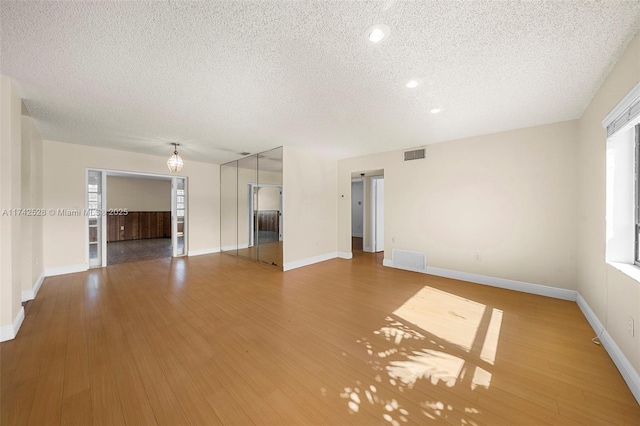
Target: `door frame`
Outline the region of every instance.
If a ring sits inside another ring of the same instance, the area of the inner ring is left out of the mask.
[[[97,215],[99,229],[97,246],[98,245],[100,252],[100,265],[92,266],[90,256],[90,239],[89,226],[90,220],[89,213],[89,203],[88,188],[90,171],[100,172],[101,187],[100,196],[100,209],[105,211],[106,201],[106,177],[104,172],[102,169],[92,168],[85,168],[85,174],[84,191],[85,201],[83,210],[85,239],[85,254],[86,264],[88,269],[100,267],[104,267],[106,264],[106,260],[107,256],[106,251],[107,227],[104,222],[104,216],[100,214]],[[78,215],[81,213],[78,209]]]
[[[370,217],[371,235],[371,248],[373,253],[384,251],[384,176],[371,176],[371,212]],[[380,192],[382,192],[382,197],[380,197]]]
[[[172,253],[172,257],[179,257],[187,255],[188,239],[188,225],[187,221],[188,213],[188,181],[186,177],[178,176],[172,176],[171,181],[171,222],[172,236],[171,241]],[[183,228],[182,236],[183,238],[183,250],[182,254],[178,253],[178,227],[177,204],[177,184],[179,179],[184,179],[184,205]]]
[[[384,240],[381,248],[376,242],[376,194],[377,182],[384,179],[384,169],[379,169],[374,171],[352,172],[352,182],[355,178],[354,175],[359,173],[360,175],[365,174],[363,182],[363,192],[364,196],[363,205],[363,251],[370,253],[384,251]],[[380,224],[382,227],[382,241],[384,238],[384,223]],[[384,210],[384,191],[383,194],[383,199],[380,207]],[[350,214],[353,215],[353,210]]]
[[[249,240],[248,247],[252,247],[255,245],[253,229],[255,224],[254,223],[254,217],[253,213],[254,209],[254,199],[253,194],[254,188],[267,187],[280,187],[279,196],[279,241],[283,241],[283,234],[282,230],[283,220],[283,214],[282,210],[283,204],[283,184],[268,184],[248,183],[248,216],[249,236]]]
[[[366,198],[365,191],[365,182],[364,178],[351,178],[351,200],[353,200],[353,185],[354,183],[362,185],[362,212],[361,216],[362,226],[362,236],[359,238],[364,238],[365,231],[364,227],[365,219],[365,212],[366,206],[365,202]],[[351,221],[353,224],[353,217],[354,213],[353,208],[353,204],[351,207]],[[354,237],[353,228],[352,226],[351,233],[351,237]]]
[[[172,257],[176,257],[174,249],[177,244],[177,236],[173,229],[177,229],[177,219],[174,213],[174,193],[173,188],[177,178],[185,178],[185,194],[187,202],[185,204],[184,231],[184,256],[188,255],[187,247],[188,229],[188,178],[185,176],[180,176],[141,172],[125,171],[92,167],[87,167],[85,171],[85,180],[84,184],[85,200],[85,209],[88,209],[88,199],[87,192],[89,172],[91,170],[101,172],[102,183],[101,194],[101,202],[102,210],[106,211],[107,201],[107,176],[126,177],[145,177],[163,180],[168,180],[172,182],[171,196],[172,204],[171,222],[172,230],[171,244],[172,248]],[[107,227],[105,218],[106,214],[100,217],[101,230],[100,234],[101,262],[101,266],[95,266],[95,268],[107,266]],[[85,213],[85,246],[87,267],[89,267],[89,218]]]

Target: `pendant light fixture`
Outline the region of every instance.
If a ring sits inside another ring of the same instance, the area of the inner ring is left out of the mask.
[[[168,167],[171,172],[174,173],[180,172],[184,164],[182,159],[179,155],[177,151],[177,146],[181,145],[177,143],[173,143],[174,147],[174,152],[172,156],[168,159],[167,164]]]

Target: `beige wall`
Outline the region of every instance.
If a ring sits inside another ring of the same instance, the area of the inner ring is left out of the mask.
[[[426,149],[426,159],[403,162],[402,150],[339,161],[339,194],[338,251],[351,252],[351,235],[350,190],[352,173],[363,170],[384,169],[385,185],[385,259],[390,259],[394,248],[426,253],[428,266],[567,289],[576,290],[576,254],[577,226],[575,221],[577,198],[577,120],[430,145]],[[481,261],[474,261],[474,253],[481,254]]]
[[[21,172],[22,176],[21,187],[22,192],[21,203],[23,208],[34,209],[42,209],[43,198],[42,189],[43,184],[42,169],[42,140],[32,118],[28,116],[22,115],[21,148],[22,163]],[[30,300],[34,295],[34,288],[43,273],[43,233],[42,229],[43,215],[22,216],[22,286],[23,300]]]
[[[606,116],[640,80],[640,36],[636,35],[623,56],[618,62],[588,106],[579,121],[578,170],[579,174],[578,245],[578,291],[638,373],[640,370],[640,284],[605,263],[605,196],[606,133],[601,123]],[[634,317],[636,322],[636,335],[632,338],[626,331],[626,322],[629,316]]]
[[[280,188],[276,186],[266,186],[257,188],[254,192],[254,210],[280,210]]]
[[[22,183],[21,168],[21,135],[22,131],[21,114],[21,99],[10,78],[3,75],[0,78],[0,213],[6,210],[21,208]],[[2,338],[12,338],[13,330],[12,325],[21,312],[22,273],[22,216],[0,214],[0,328],[2,332]]]
[[[258,208],[261,210],[280,210],[280,188],[273,186],[258,187],[258,196],[257,205],[254,204],[254,209]],[[260,184],[282,185],[283,181],[283,172],[277,172],[260,170],[258,174],[258,179]]]
[[[87,168],[93,168],[169,175],[166,165],[166,158],[162,157],[44,140],[44,208],[49,209],[82,209],[85,205],[85,177]],[[189,251],[216,250],[219,246],[219,165],[195,162],[185,157],[185,166],[178,175],[188,177],[188,189]],[[44,219],[44,265],[46,269],[53,268],[80,267],[86,264],[86,234],[84,217],[64,217],[47,215]]]
[[[335,255],[337,248],[336,230],[337,224],[337,209],[336,190],[337,164],[335,160],[324,158],[314,153],[287,146],[284,150],[283,203],[283,216],[284,262],[286,270],[288,264],[305,259],[331,254]]]
[[[237,199],[238,195],[238,171],[236,163],[220,165],[221,176],[220,195],[221,216],[220,231],[221,239],[220,246],[223,251],[237,250],[238,240],[238,203]]]
[[[112,176],[107,176],[107,209],[126,209],[131,212],[140,211],[171,211],[171,181],[167,180]]]

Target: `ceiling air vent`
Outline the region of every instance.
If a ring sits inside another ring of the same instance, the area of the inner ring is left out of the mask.
[[[408,161],[412,160],[423,159],[425,158],[425,148],[421,148],[423,149],[419,149],[410,151],[405,151],[404,154],[404,161]]]

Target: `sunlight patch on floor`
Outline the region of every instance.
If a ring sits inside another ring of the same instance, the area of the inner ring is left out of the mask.
[[[412,390],[422,380],[434,386],[461,386],[473,391],[479,388],[489,389],[492,377],[491,368],[495,363],[504,311],[438,289],[423,287],[412,297],[386,317],[383,325],[372,332],[372,337],[363,337],[355,342],[362,345],[369,359],[367,363],[376,374],[372,379],[379,383],[387,383],[401,394]],[[351,415],[360,412],[362,404],[368,404],[376,408],[384,420],[395,426],[407,421],[411,413],[396,399],[383,397],[373,383],[368,389],[364,384],[363,389],[346,387],[341,395],[346,401]],[[477,424],[472,417],[481,413],[474,407],[454,407],[439,401],[432,402],[426,401],[421,406],[421,414],[430,419],[445,418],[468,425]]]
[[[395,398],[385,399],[381,398],[378,393],[378,389],[373,385],[371,385],[363,391],[358,387],[354,388],[346,387],[340,395],[342,398],[347,400],[347,405],[351,414],[355,414],[359,412],[361,404],[365,402],[361,400],[360,395],[364,394],[366,401],[369,404],[378,408],[381,413],[381,417],[392,425],[395,426],[408,422],[409,411],[403,407]]]
[[[399,361],[391,361],[386,369],[390,377],[397,379],[411,389],[419,379],[428,379],[434,386],[443,381],[449,387],[454,386],[462,370],[464,364],[464,360],[458,357],[442,352],[428,349],[421,351],[414,351],[412,355],[408,355],[407,360]]]
[[[492,307],[491,312],[491,317],[484,340],[480,356],[481,359],[493,365],[495,361],[502,322],[503,314],[501,310]]]
[[[474,373],[472,378],[471,387],[472,390],[478,387],[482,387],[487,389],[490,387],[492,376],[492,374],[484,369],[476,366],[474,370]]]
[[[485,305],[436,289],[429,287],[424,287],[392,313],[397,316],[416,325],[421,328],[468,351],[471,349],[479,325],[484,313]]]

